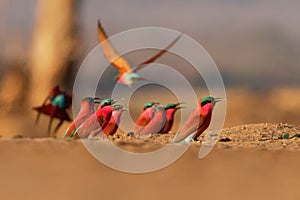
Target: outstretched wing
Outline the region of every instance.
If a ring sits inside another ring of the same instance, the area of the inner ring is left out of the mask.
[[[114,65],[117,69],[119,72],[121,77],[124,73],[125,73],[131,70],[131,68],[127,61],[123,58],[117,53],[115,51],[108,39],[106,34],[104,30],[101,25],[100,20],[98,20],[98,37],[103,51],[104,55],[108,61]]]
[[[179,39],[183,34],[182,32],[181,34],[174,39],[171,43],[158,53],[152,57],[140,64],[136,67],[131,71],[136,72],[138,71],[149,64],[153,62],[158,58],[168,51]]]
[[[66,109],[58,108],[55,109],[57,109],[56,112],[53,112],[54,108],[56,107],[50,104],[45,104],[47,105],[44,105],[37,107],[32,108],[38,112],[42,113],[51,117],[52,115],[52,117],[60,119],[60,120],[71,121],[71,119],[66,111]]]

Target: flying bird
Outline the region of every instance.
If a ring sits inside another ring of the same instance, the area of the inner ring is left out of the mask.
[[[174,121],[174,116],[177,110],[178,110],[182,107],[180,107],[180,103],[176,103],[178,104],[169,104],[165,105],[164,110],[165,108],[166,114],[166,121],[163,127],[159,132],[162,133],[169,133],[172,128]]]
[[[132,68],[128,62],[115,51],[106,34],[100,22],[100,20],[98,20],[98,36],[104,55],[109,62],[113,64],[113,66],[117,69],[119,73],[117,77],[117,81],[122,84],[126,85],[131,86],[139,80],[145,80],[137,74],[137,72],[149,64],[153,62],[158,58],[161,56],[171,48],[179,39],[182,35],[181,33],[177,38],[175,38],[171,43],[158,53],[144,62],[140,64],[136,67]]]
[[[173,141],[173,143],[184,142],[190,142],[190,141],[186,141],[187,137],[191,141],[191,139],[198,140],[197,138],[207,129],[210,124],[211,119],[212,115],[213,109],[216,103],[223,100],[222,98],[216,98],[208,96],[203,98],[198,102],[198,106],[197,107],[190,115],[188,119],[185,123],[182,128],[178,133]]]
[[[63,137],[71,137],[79,126],[88,118],[95,112],[95,103],[100,104],[100,100],[99,98],[85,97],[81,102],[81,106],[79,112],[73,121],[65,132]]]

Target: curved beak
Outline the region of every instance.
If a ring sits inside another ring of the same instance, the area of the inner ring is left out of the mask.
[[[97,97],[94,98],[94,103],[96,104],[100,104],[101,103],[101,99]]]
[[[215,103],[222,101],[226,101],[225,100],[224,98],[215,98],[214,100],[214,104]]]
[[[182,102],[178,102],[176,105],[176,106],[175,110],[179,110],[180,109],[185,108],[185,106],[180,106],[185,104],[187,103]]]
[[[139,77],[135,80],[148,82],[150,81],[148,79],[141,77]]]
[[[125,105],[121,104],[117,104],[113,106],[113,110],[127,111],[127,107],[126,109]]]
[[[124,107],[120,110],[123,111],[128,111],[128,108],[126,107]]]
[[[178,106],[183,104],[187,104],[184,102],[179,102],[175,105]]]

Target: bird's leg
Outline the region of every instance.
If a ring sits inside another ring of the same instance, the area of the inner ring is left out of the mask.
[[[38,125],[37,124],[40,118],[41,112],[38,112],[34,125]]]
[[[64,120],[60,120],[60,121],[57,125],[53,132],[53,136],[56,136],[58,130],[61,126],[62,125]]]
[[[42,113],[38,111],[36,119],[34,125],[38,125],[37,124],[40,118],[41,114]],[[48,98],[46,98],[43,103],[42,106],[45,106],[46,104],[46,102]]]
[[[53,119],[55,115],[58,108],[57,106],[54,106],[52,112],[50,116],[50,120],[48,126],[48,137],[52,136],[51,135],[51,128],[53,121]]]
[[[48,132],[47,130],[48,135],[46,136],[50,137],[51,135],[51,128],[53,120],[53,117],[50,117],[50,120],[48,126]]]

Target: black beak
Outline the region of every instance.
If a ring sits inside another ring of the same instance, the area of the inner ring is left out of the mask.
[[[113,106],[113,110],[127,110],[125,107],[125,105],[121,104],[117,104]]]
[[[214,104],[215,103],[222,101],[226,101],[225,100],[224,98],[215,98],[214,100]]]
[[[180,105],[185,104],[184,102],[178,102],[176,105],[175,110],[178,110],[184,108],[186,107]]]
[[[94,99],[94,103],[99,104],[101,103],[101,99],[96,97]]]

